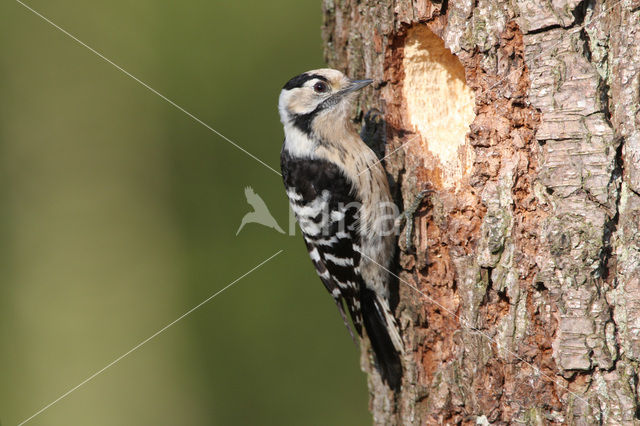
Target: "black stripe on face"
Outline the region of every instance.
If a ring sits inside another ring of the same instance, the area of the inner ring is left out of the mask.
[[[285,90],[289,90],[302,87],[307,81],[314,79],[318,79],[327,82],[329,81],[323,76],[318,74],[312,74],[304,73],[290,79],[284,86],[283,89]]]
[[[317,105],[315,109],[309,113],[305,114],[297,114],[293,115],[293,123],[295,127],[296,127],[304,133],[308,135],[312,134],[311,124],[313,120],[317,114],[325,109],[331,108],[339,102],[342,98],[339,92],[332,95]]]
[[[316,109],[310,113],[306,114],[297,114],[293,116],[293,122],[294,126],[307,135],[311,135],[312,131],[311,126],[312,121],[318,111],[317,107]]]
[[[309,113],[305,114],[297,114],[293,115],[293,123],[295,127],[296,127],[304,133],[308,135],[312,134],[311,124],[316,115],[322,111],[335,105],[339,102],[340,98],[339,94],[334,94],[319,104],[317,106],[314,110]]]

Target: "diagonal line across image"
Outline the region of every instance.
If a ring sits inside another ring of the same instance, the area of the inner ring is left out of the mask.
[[[276,174],[282,176],[279,172],[259,158],[235,142],[212,127],[196,116],[161,93],[105,56],[70,33],[31,7],[20,0],[15,1],[55,28],[111,65],[121,72],[135,81],[195,121],[226,141]]]
[[[186,317],[207,303],[232,286],[276,257],[284,251],[281,249],[231,282],[221,289],[193,307],[174,320],[169,323],[115,359],[97,371],[86,378],[81,382],[64,393],[18,424],[18,426],[24,425],[54,405],[68,396],[87,383],[153,339]]]

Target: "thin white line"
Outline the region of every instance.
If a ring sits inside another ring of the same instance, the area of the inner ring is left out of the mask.
[[[375,166],[376,164],[380,163],[387,158],[392,155],[396,152],[401,149],[407,144],[419,138],[422,135],[415,135],[414,137],[406,141],[400,145],[400,146],[389,153],[382,158],[378,160],[362,171],[358,174],[358,176],[370,169],[370,168]]]
[[[217,296],[242,279],[262,266],[284,251],[280,250],[244,274],[239,277],[223,288],[186,312],[179,317],[162,328],[111,362],[101,369],[94,373],[50,403],[45,406],[31,416],[19,423],[18,426],[22,426],[55,404],[69,395],[82,386],[90,381],[103,372],[123,359],[136,350],[190,314]]]
[[[431,302],[439,307],[448,313],[453,317],[458,320],[462,327],[479,334],[486,338],[498,346],[499,345],[494,339],[484,332],[476,327],[469,325],[457,314],[441,304],[411,284],[389,270],[362,252],[360,254],[368,259],[380,267],[423,296]],[[589,406],[591,406],[588,401],[579,395],[571,391],[568,387],[557,381],[551,376],[548,375],[543,372],[536,366],[527,361],[514,352],[505,347],[504,350],[518,360],[526,364],[543,377],[560,386],[565,388],[569,393]]]
[[[91,47],[32,8],[20,0],[15,0],[21,5],[63,33],[96,55],[138,83],[167,102],[171,105],[214,133],[246,154],[277,174],[281,176],[279,172],[251,153],[224,135],[219,132],[191,113],[144,82]]]

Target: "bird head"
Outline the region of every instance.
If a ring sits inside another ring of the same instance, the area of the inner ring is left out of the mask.
[[[372,83],[372,80],[351,80],[340,71],[327,68],[309,71],[292,78],[284,85],[279,98],[279,109],[281,120],[285,128],[292,126],[307,134],[314,134],[315,123],[330,121],[335,124],[348,121],[349,107],[352,101],[354,92]]]

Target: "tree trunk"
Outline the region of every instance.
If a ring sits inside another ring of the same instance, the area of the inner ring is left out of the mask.
[[[414,250],[400,242],[397,316],[400,321],[406,349],[402,389],[396,396],[388,391],[373,368],[370,353],[365,351],[361,365],[369,374],[370,404],[376,424],[507,424],[639,424],[640,297],[640,1],[515,0],[437,1],[413,0],[324,0],[325,23],[323,30],[327,63],[353,77],[374,77],[377,87],[364,93],[357,108],[360,113],[374,107],[382,111],[386,122],[385,166],[406,208],[424,186],[435,190],[415,217]]]

